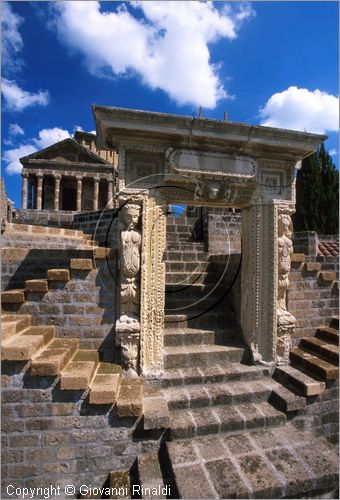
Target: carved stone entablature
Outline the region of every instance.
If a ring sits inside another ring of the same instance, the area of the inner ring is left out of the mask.
[[[258,159],[258,191],[261,195],[264,202],[274,200],[280,200],[295,203],[295,176],[294,174],[296,165],[295,162],[263,159]]]
[[[177,149],[169,148],[166,152],[166,159],[171,171],[185,175],[198,175],[212,178],[227,179],[251,179],[255,178],[256,172],[256,163],[253,158],[231,154],[207,152],[189,149]]]

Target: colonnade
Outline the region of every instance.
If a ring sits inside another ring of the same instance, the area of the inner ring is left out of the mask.
[[[54,210],[60,210],[60,190],[62,177],[72,178],[76,178],[76,211],[82,211],[82,201],[83,183],[84,179],[93,179],[93,209],[94,211],[98,210],[99,204],[99,186],[101,179],[107,182],[107,208],[113,208],[113,187],[114,179],[106,176],[102,178],[98,175],[91,176],[87,175],[64,175],[57,173],[50,173],[44,175],[43,173],[32,173],[22,172],[22,209],[33,208],[39,210],[43,210],[43,183],[46,176],[54,178]],[[35,186],[35,204],[33,201],[33,186]]]

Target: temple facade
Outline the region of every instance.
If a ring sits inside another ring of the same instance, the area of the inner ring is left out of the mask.
[[[20,159],[23,166],[22,174],[22,209],[26,210],[73,211],[95,211],[113,207],[113,201],[115,190],[115,184],[117,176],[117,156],[115,152],[99,150],[95,147],[95,134],[77,131],[74,138],[66,139],[44,149]]]

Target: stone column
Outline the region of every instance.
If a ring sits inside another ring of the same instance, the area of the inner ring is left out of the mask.
[[[108,179],[108,183],[107,198],[107,208],[111,209],[112,207],[113,209],[113,179]]]
[[[36,208],[37,210],[41,210],[42,208],[42,195],[43,179],[43,175],[41,174],[37,174],[37,194],[36,192],[37,197]]]
[[[23,209],[27,209],[27,188],[28,180],[27,175],[26,173],[22,173],[22,207]]]
[[[60,187],[61,175],[55,175],[54,178],[55,185],[54,194],[54,210],[59,210],[59,201]]]
[[[32,209],[33,208],[32,191],[32,187],[33,187],[32,183],[32,179],[28,178],[28,209]]]
[[[286,220],[281,221],[281,206],[273,201],[267,204],[256,204],[242,211],[242,272],[241,295],[241,324],[245,340],[251,349],[255,362],[266,364],[276,364],[285,363],[289,361],[290,339],[294,329],[295,318],[289,314],[286,308],[286,293],[288,285],[288,275],[290,267],[290,254],[292,250],[292,245],[287,230]]]
[[[99,189],[99,187],[100,178],[95,176],[94,180],[93,200],[93,210],[96,211],[98,210]]]
[[[77,181],[77,196],[76,209],[77,211],[81,211],[82,193],[82,179],[81,175],[76,177]]]

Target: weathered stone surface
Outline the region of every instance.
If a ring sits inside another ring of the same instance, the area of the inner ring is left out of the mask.
[[[170,415],[167,402],[164,398],[151,397],[149,398],[144,398],[144,409],[143,413],[144,417],[144,429],[148,430],[151,429],[155,429],[168,428],[170,424]]]
[[[88,388],[96,367],[96,363],[92,361],[72,361],[65,369],[62,373],[60,384],[62,390],[84,390]]]
[[[25,288],[27,292],[43,293],[47,293],[48,291],[48,281],[46,280],[38,280],[32,279],[34,280],[26,280],[25,283]]]
[[[298,348],[293,348],[290,354],[291,360],[295,363],[299,364],[307,370],[313,375],[314,374],[318,377],[320,377],[325,380],[333,380],[338,378],[339,368],[333,364],[332,364]]]
[[[143,489],[146,493],[143,494],[143,498],[150,499],[155,498],[151,491],[158,491],[161,493],[156,497],[163,499],[167,498],[166,494],[167,490],[165,489],[157,452],[150,452],[142,455],[138,457],[138,470],[140,482]]]
[[[7,340],[3,341],[1,345],[2,353],[2,360],[15,361],[30,360],[33,355],[40,349],[44,346],[44,337],[39,335],[23,335],[19,336],[14,336]]]
[[[142,380],[138,379],[122,379],[121,381],[117,398],[117,413],[119,417],[140,416],[143,412],[143,384]]]
[[[92,260],[90,259],[71,259],[70,264],[70,268],[73,270],[89,271],[93,269]]]
[[[58,375],[71,358],[78,346],[78,341],[75,339],[55,339],[38,357],[33,360],[31,367],[31,371],[32,375],[43,376],[54,376]]]
[[[91,387],[89,397],[90,404],[114,404],[116,401],[118,390],[119,390],[120,374],[98,374],[98,371],[97,374],[94,378],[93,382],[91,383]]]
[[[110,473],[110,489],[112,489],[113,493],[110,497],[111,498],[119,499],[124,498],[130,498],[131,483],[129,471],[123,470],[117,470],[119,471],[114,471]]]
[[[4,304],[19,304],[24,302],[25,300],[25,295],[23,290],[12,290],[8,291],[2,292],[1,297],[1,302]]]
[[[305,268],[307,272],[317,272],[321,270],[321,263],[317,262],[306,262],[305,264]]]
[[[48,280],[51,281],[69,281],[70,279],[70,271],[67,269],[49,269],[47,275],[48,273]]]
[[[320,381],[316,380],[304,373],[291,366],[276,367],[275,375],[277,379],[285,383],[285,382],[296,388],[302,395],[307,396],[313,396],[324,393],[325,387],[325,382]]]
[[[327,283],[328,282],[332,282],[336,280],[337,279],[336,272],[332,271],[321,271],[323,272],[319,272],[318,277],[320,280]]]

